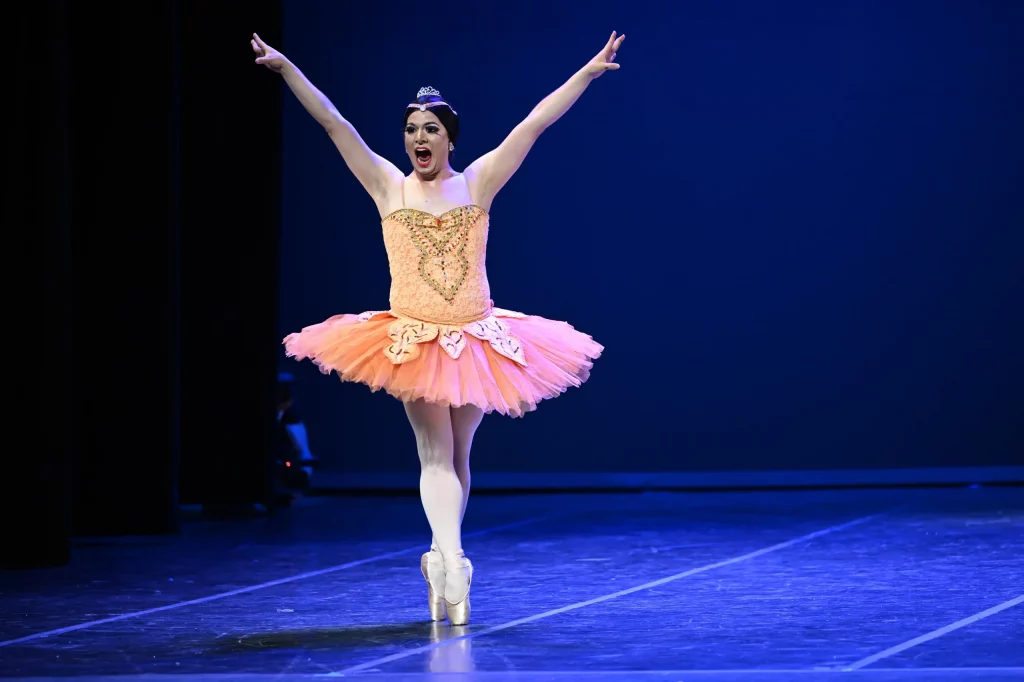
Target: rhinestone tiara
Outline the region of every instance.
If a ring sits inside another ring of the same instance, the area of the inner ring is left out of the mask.
[[[442,99],[439,101],[423,104],[414,102],[408,105],[408,108],[415,108],[424,111],[435,106],[445,106],[453,112],[457,117],[458,115],[452,106]],[[427,86],[419,89],[416,96],[417,100],[423,97],[434,96],[441,98],[440,92],[433,87]]]

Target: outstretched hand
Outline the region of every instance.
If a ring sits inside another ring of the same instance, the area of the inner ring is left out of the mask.
[[[255,32],[251,41],[251,45],[254,51],[258,55],[255,61],[258,64],[262,64],[276,73],[278,73],[288,64],[288,60],[279,52],[262,41]]]
[[[618,37],[614,30],[604,48],[585,66],[586,72],[593,78],[600,77],[605,72],[611,70],[617,70],[621,66],[614,62],[617,52],[625,38],[624,34]]]

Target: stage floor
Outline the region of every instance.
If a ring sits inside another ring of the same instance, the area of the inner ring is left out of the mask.
[[[309,498],[273,517],[231,522],[188,521],[180,537],[79,540],[71,567],[44,571],[0,574],[0,677],[102,680],[136,677],[177,680],[288,680],[332,676],[393,680],[776,680],[1022,680],[1024,672],[1024,488],[961,488],[951,489],[483,496],[470,500],[464,545],[475,566],[472,624],[459,628],[429,622],[419,560],[431,537],[416,498]]]

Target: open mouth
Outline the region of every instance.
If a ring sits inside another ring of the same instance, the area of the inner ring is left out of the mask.
[[[417,164],[422,167],[429,165],[432,157],[430,150],[424,147],[417,147],[415,150],[416,160]]]

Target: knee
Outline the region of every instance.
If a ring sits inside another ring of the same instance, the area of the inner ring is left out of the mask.
[[[468,446],[462,446],[458,443],[455,443],[453,450],[453,464],[457,471],[468,471],[469,467],[470,449]]]
[[[453,469],[453,449],[451,439],[443,434],[428,431],[416,434],[417,447],[421,464],[424,469]]]

